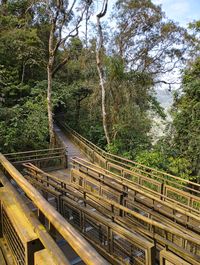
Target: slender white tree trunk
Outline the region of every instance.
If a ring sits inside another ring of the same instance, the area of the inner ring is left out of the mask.
[[[48,80],[47,97],[47,102],[48,118],[49,131],[50,143],[50,147],[53,147],[55,143],[55,137],[53,127],[53,120],[52,103],[52,72],[52,68],[50,63],[49,62],[47,68]]]
[[[106,98],[105,81],[103,75],[103,69],[102,71],[101,67],[98,62],[98,54],[97,56],[97,68],[100,80],[101,92],[102,96],[101,94],[102,102],[101,100],[102,112],[102,118],[104,131],[106,139],[108,144],[110,144],[110,139],[108,131],[107,119],[106,104]]]
[[[52,83],[53,77],[57,71],[63,67],[68,61],[68,56],[55,66],[55,59],[59,48],[66,43],[66,41],[77,36],[79,27],[82,20],[87,6],[87,11],[92,3],[92,0],[88,1],[82,11],[80,16],[74,26],[71,30],[70,28],[68,34],[64,37],[62,37],[63,28],[68,24],[69,15],[74,8],[75,8],[76,0],[73,0],[69,9],[64,10],[64,0],[58,0],[56,1],[46,1],[47,14],[50,19],[50,23],[51,29],[50,27],[49,41],[48,46],[49,44],[49,55],[47,67],[48,82],[47,93],[47,99],[48,121],[49,129],[50,143],[50,147],[55,147],[55,134],[53,128],[53,118],[52,93]],[[68,3],[66,7],[68,8]]]
[[[53,148],[55,144],[55,136],[53,128],[53,117],[52,98],[52,87],[53,73],[53,69],[55,57],[55,52],[53,46],[54,37],[55,27],[55,20],[53,24],[52,23],[49,39],[49,57],[47,67],[48,84],[47,91],[47,102],[48,120],[49,130],[50,144],[50,148]]]
[[[107,121],[106,102],[106,87],[103,66],[102,58],[103,46],[103,36],[102,29],[100,21],[100,17],[101,18],[106,14],[107,10],[107,0],[105,0],[103,4],[103,6],[102,10],[97,16],[97,20],[98,36],[99,38],[96,52],[96,56],[97,68],[99,76],[100,82],[102,101],[102,118],[104,131],[106,139],[108,144],[110,144],[110,140],[108,126]]]

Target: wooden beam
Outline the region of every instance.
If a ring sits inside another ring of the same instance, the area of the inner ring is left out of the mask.
[[[30,198],[34,203],[45,215],[48,220],[54,225],[57,230],[67,241],[76,252],[86,264],[91,265],[105,265],[109,264],[82,236],[54,209],[42,196],[32,185],[28,183],[28,182],[18,170],[0,153],[0,162],[3,167],[7,172],[17,183],[24,191]]]

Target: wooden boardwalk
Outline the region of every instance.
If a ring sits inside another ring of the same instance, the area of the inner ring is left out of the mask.
[[[76,156],[84,159],[87,160],[87,158],[83,152],[82,152],[78,146],[73,143],[67,135],[67,134],[62,131],[57,125],[54,125],[54,129],[57,135],[60,139],[65,147],[67,148],[67,160],[69,168],[71,168],[71,159]]]
[[[57,136],[61,141],[64,147],[66,148],[67,152],[67,168],[54,171],[53,171],[50,173],[54,176],[60,176],[58,177],[62,180],[70,181],[69,179],[70,175],[70,171],[72,167],[72,158],[77,156],[78,157],[82,158],[85,160],[87,160],[87,158],[83,152],[82,152],[78,146],[74,144],[64,132],[55,124],[54,126],[54,130],[55,130]]]
[[[88,148],[89,152],[84,153],[81,151],[82,145],[84,151],[88,149],[85,146],[85,142],[78,144],[76,139],[71,138],[67,131],[65,131],[56,126],[56,132],[68,148],[69,154],[68,161],[70,164],[70,172],[74,167],[78,170],[76,174],[71,177],[70,181],[72,185],[72,177],[74,180],[73,187],[77,187],[78,191],[90,195],[93,190],[95,191],[94,196],[98,194],[102,199],[102,210],[105,203],[110,204],[106,199],[109,192],[112,201],[112,197],[118,194],[116,203],[109,202],[117,209],[115,210],[120,212],[120,205],[125,206],[124,212],[128,209],[135,211],[149,218],[149,226],[152,220],[153,221],[157,222],[159,228],[159,223],[171,230],[170,232],[162,231],[163,240],[158,241],[162,246],[165,236],[168,241],[168,237],[173,239],[170,244],[179,246],[179,239],[173,238],[173,230],[178,232],[176,236],[180,234],[180,238],[184,235],[182,240],[186,242],[181,247],[185,248],[182,253],[187,252],[187,254],[183,255],[185,259],[191,262],[190,264],[199,264],[199,244],[196,245],[195,252],[190,250],[188,252],[190,239],[195,238],[199,241],[199,232],[200,230],[198,210],[190,207],[186,205],[182,205],[169,197],[167,197],[156,191],[150,190],[144,186],[124,179],[119,172],[115,174],[104,167],[97,166],[105,163],[102,158],[102,163],[98,163],[101,159],[95,163],[94,158],[89,161],[88,156],[91,152],[91,147]],[[130,219],[130,217],[126,218],[116,217],[116,223],[120,224],[128,229],[133,229],[148,237],[153,238],[156,233],[156,230],[153,231],[152,235],[148,234],[142,226],[145,224],[139,226],[140,221]],[[122,194],[126,194],[122,204],[118,200]],[[152,181],[155,185],[161,185],[154,180],[152,178],[149,183]],[[101,193],[104,189],[107,195],[103,196]],[[199,201],[198,195],[193,199]],[[59,172],[57,172],[56,177],[60,178]],[[122,171],[120,166],[115,167],[121,171]],[[183,191],[183,196],[189,196],[189,193],[185,195]],[[147,182],[148,177],[143,176]],[[161,236],[159,230],[158,228],[158,236]],[[100,200],[97,204],[101,207]],[[191,258],[186,259],[188,254]],[[191,257],[195,253],[196,257]],[[198,262],[194,262],[197,257]],[[147,222],[145,226],[148,226],[148,219]],[[193,245],[191,241],[191,250]],[[131,214],[127,210],[127,214]],[[185,236],[189,239],[184,238]],[[174,192],[179,192],[178,190]]]
[[[179,178],[168,175],[164,172],[160,172],[142,165],[130,166],[136,163],[110,154],[96,146],[68,127],[58,123],[54,128],[56,133],[59,148],[55,149],[30,151],[22,153],[5,155],[22,171],[24,177],[33,188],[32,192],[39,192],[49,204],[46,209],[54,208],[67,223],[71,225],[96,248],[99,254],[112,264],[120,265],[129,264],[145,265],[166,264],[177,265],[181,264],[188,265],[200,265],[200,194],[200,185],[195,184],[191,187],[190,182],[181,183]],[[29,190],[19,194],[32,212],[37,212],[39,221],[45,225],[50,234],[57,242],[59,249],[63,250],[71,264],[78,265],[84,264],[80,257],[84,257],[83,252],[78,256],[69,245],[73,240],[69,241],[63,238],[63,233],[60,234],[60,225],[55,230],[54,221],[57,226],[57,219],[51,221],[51,216],[43,212],[43,206],[39,205],[41,209],[37,209],[38,200],[28,200]],[[13,168],[9,173],[15,180],[17,172]],[[7,169],[6,159],[2,157],[2,165]],[[85,264],[89,264],[86,260]]]

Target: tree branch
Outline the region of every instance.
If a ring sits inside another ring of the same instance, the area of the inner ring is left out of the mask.
[[[52,73],[52,76],[53,78],[56,73],[58,71],[66,64],[69,59],[69,57],[65,57],[67,58],[63,59],[63,61],[58,64],[55,68]]]
[[[164,80],[158,80],[153,83],[155,84],[159,84],[160,83],[165,84],[169,86],[169,91],[173,90],[172,89],[172,85],[176,85],[175,84],[179,85],[182,83],[180,82],[168,82]]]

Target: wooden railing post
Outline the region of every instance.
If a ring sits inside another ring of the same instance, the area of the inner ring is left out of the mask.
[[[55,227],[60,234],[64,237],[71,246],[87,265],[105,265],[109,264],[80,234],[56,211],[53,206],[50,205],[42,196],[19,172],[1,153],[0,155],[0,163],[5,169],[9,176],[13,178],[16,182],[24,191],[34,203],[38,208]]]

